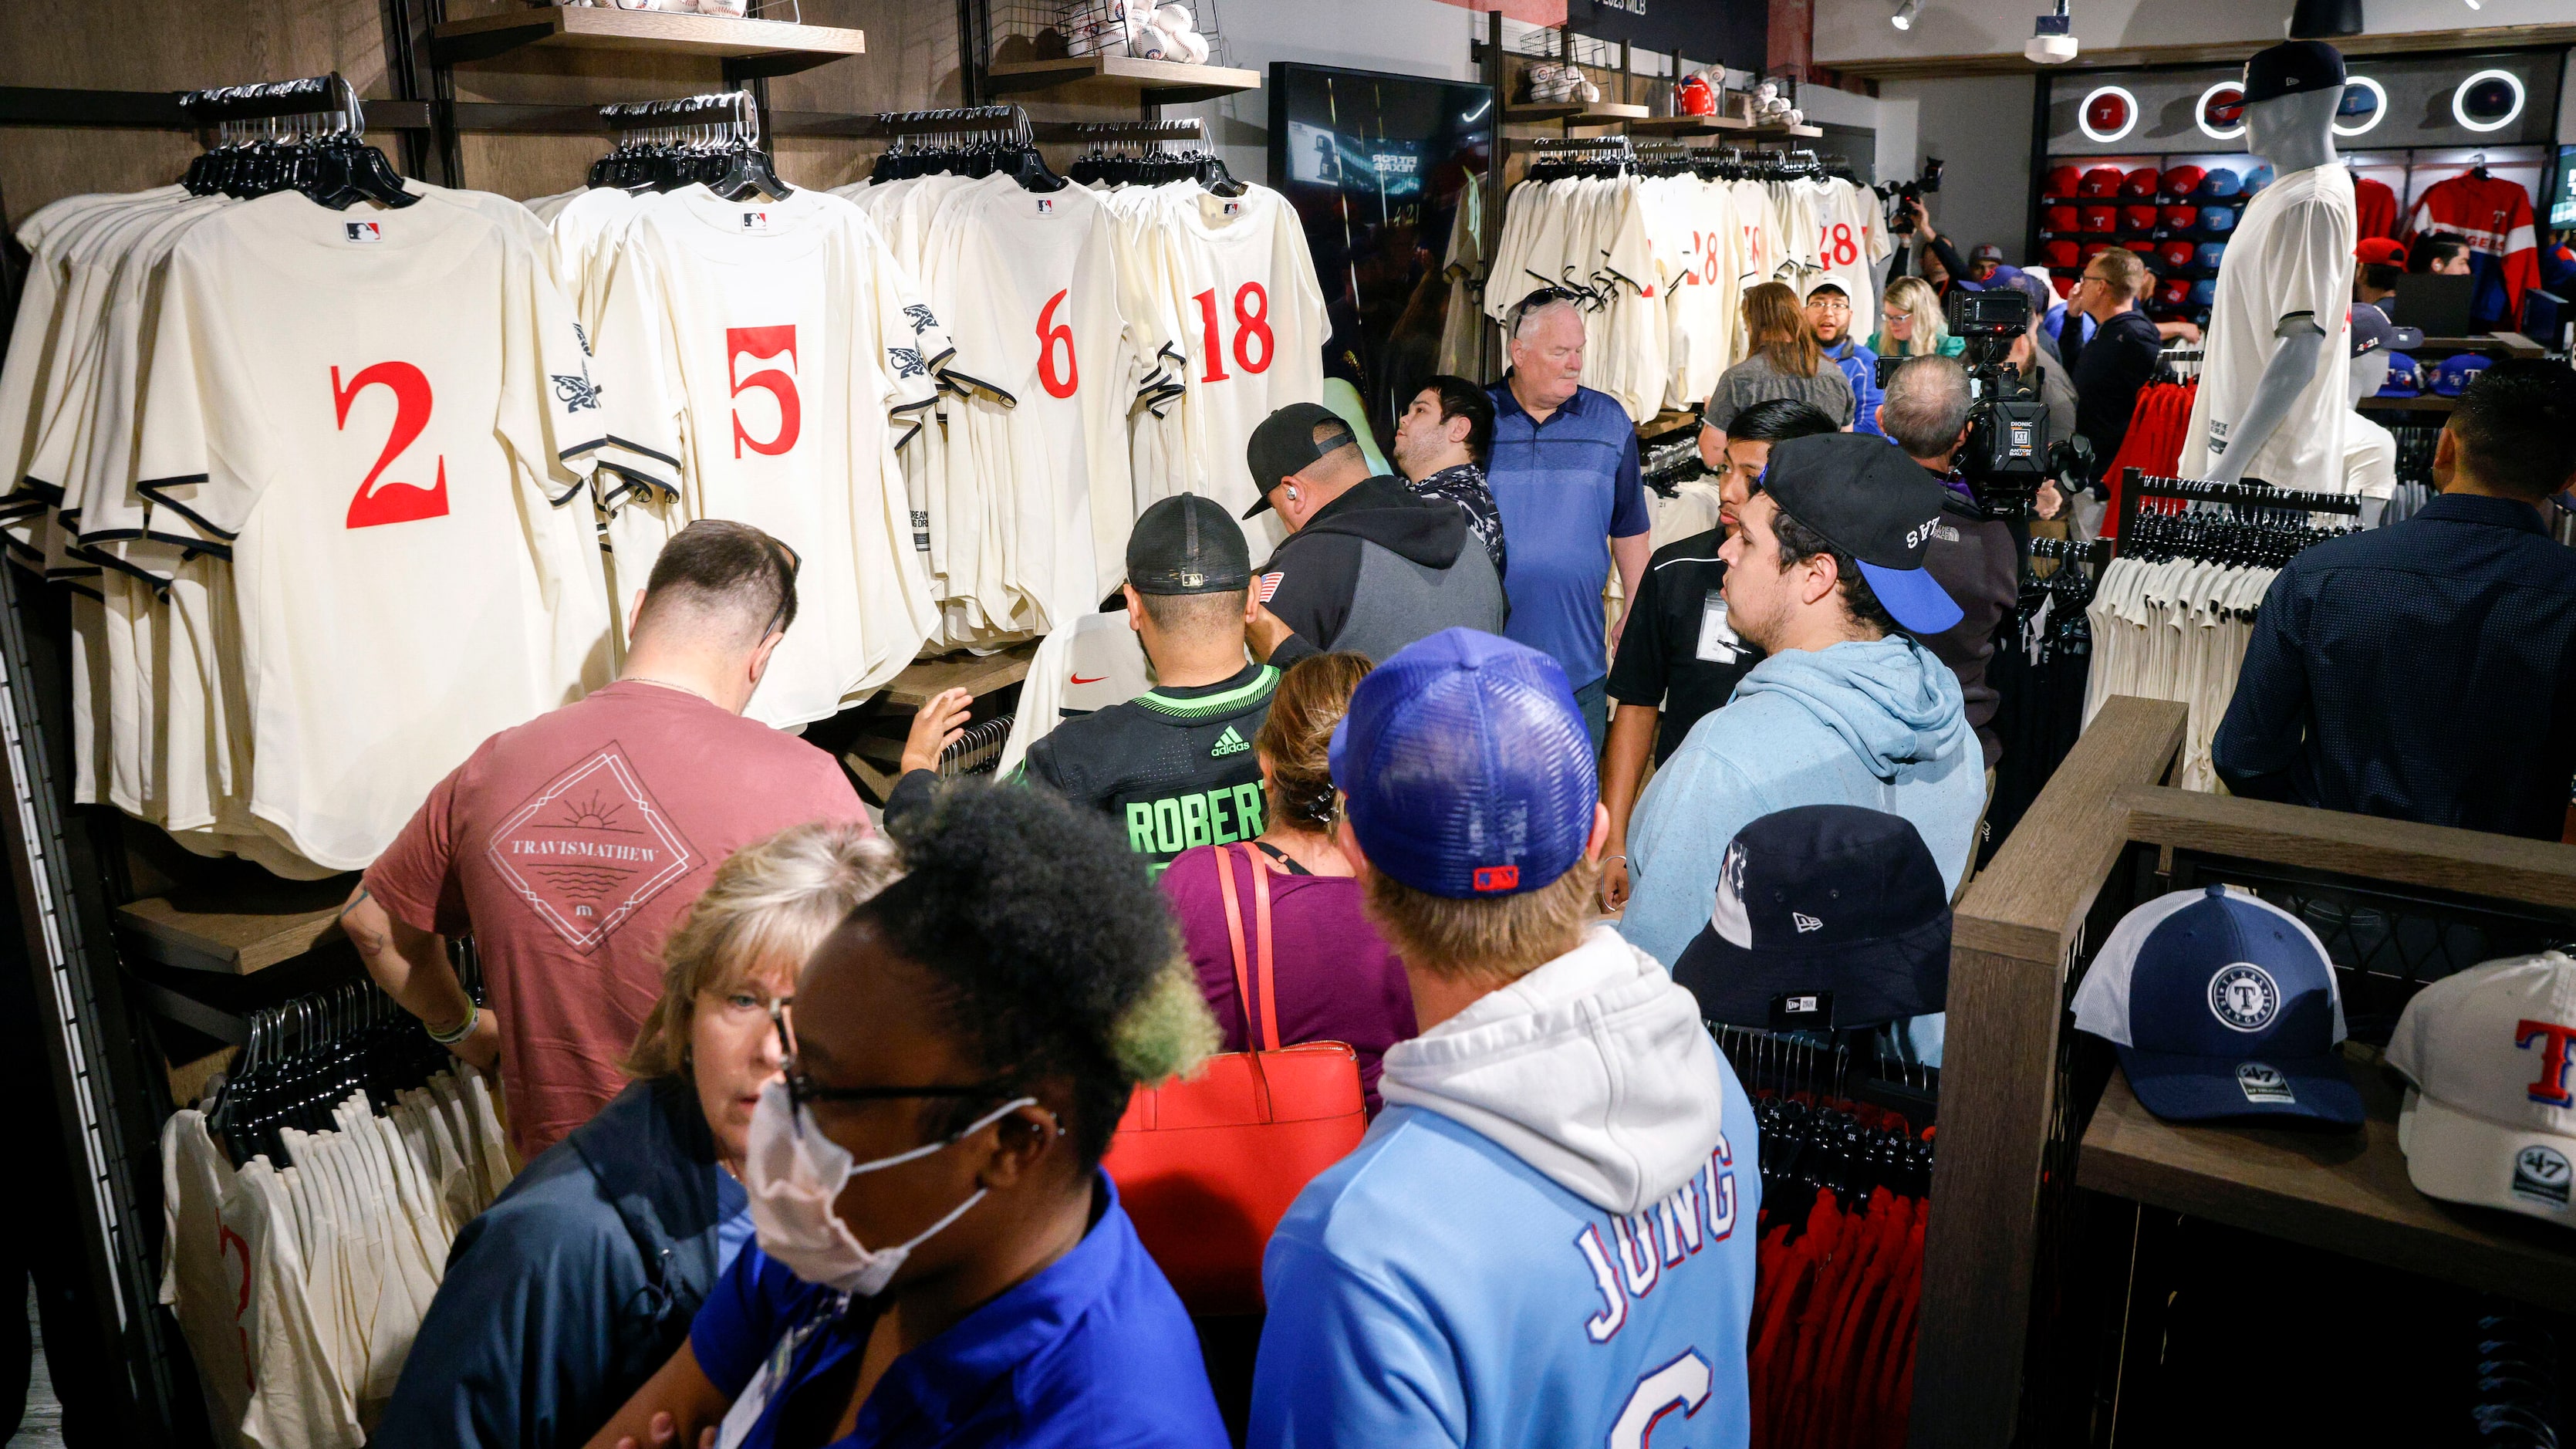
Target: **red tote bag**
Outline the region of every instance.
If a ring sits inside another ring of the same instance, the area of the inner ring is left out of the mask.
[[[1356,1054],[1346,1043],[1318,1042],[1281,1047],[1275,1011],[1269,868],[1250,846],[1241,847],[1253,871],[1254,925],[1249,953],[1229,846],[1218,846],[1216,864],[1250,1051],[1215,1055],[1197,1075],[1161,1087],[1137,1089],[1104,1161],[1139,1235],[1192,1314],[1246,1314],[1262,1311],[1261,1264],[1269,1237],[1304,1185],[1359,1144],[1367,1123]]]

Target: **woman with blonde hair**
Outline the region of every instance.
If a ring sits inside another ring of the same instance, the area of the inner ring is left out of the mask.
[[[1256,869],[1267,877],[1271,900],[1275,999],[1281,1044],[1326,1040],[1350,1044],[1358,1058],[1367,1110],[1375,1114],[1381,1057],[1387,1048],[1416,1034],[1412,997],[1403,970],[1363,913],[1361,888],[1333,837],[1340,807],[1327,759],[1332,733],[1372,663],[1360,654],[1329,653],[1301,660],[1284,673],[1253,745],[1263,778],[1264,826],[1247,844],[1198,846],[1177,856],[1159,879],[1163,893],[1182,929],[1183,942],[1228,1051],[1246,1051],[1257,1038],[1237,988],[1220,871],[1233,875],[1241,918],[1252,919]]]
[[[1949,334],[1939,295],[1930,283],[1918,277],[1900,277],[1890,284],[1881,304],[1882,327],[1871,344],[1881,357],[1955,356],[1964,351],[1964,339]]]
[[[460,1232],[376,1438],[376,1446],[566,1446],[582,1444],[675,1351],[703,1300],[753,1232],[743,1180],[753,1111],[782,1064],[771,1008],[792,996],[798,971],[823,938],[900,874],[894,849],[862,823],[814,822],[744,847],[725,861],[664,942],[664,989],[622,1067],[634,1080],[590,1121],[532,1161],[495,1203]]]
[[[1701,453],[1713,468],[1723,468],[1726,431],[1737,415],[1760,403],[1781,399],[1801,401],[1815,407],[1845,431],[1855,422],[1854,390],[1839,366],[1828,359],[1796,292],[1785,283],[1765,282],[1746,290],[1741,306],[1749,354],[1722,374],[1702,407]]]

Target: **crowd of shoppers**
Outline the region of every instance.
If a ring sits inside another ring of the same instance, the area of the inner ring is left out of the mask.
[[[1749,355],[1723,371],[1702,407],[1702,457],[1723,448],[1723,440],[1736,414],[1758,403],[1780,399],[1803,401],[1829,417],[1838,428],[1850,425],[1856,416],[1856,392],[1839,360],[1828,358],[1811,318],[1794,290],[1782,282],[1764,282],[1746,290],[1742,304]]]

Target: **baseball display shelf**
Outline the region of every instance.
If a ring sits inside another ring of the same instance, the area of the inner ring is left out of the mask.
[[[587,6],[546,6],[439,24],[431,48],[433,63],[442,66],[489,59],[529,47],[651,52],[708,57],[726,60],[730,77],[751,78],[792,74],[866,52],[864,34],[858,30],[765,19],[740,19]]]
[[[1261,74],[1254,70],[1113,55],[1088,55],[1064,58],[994,62],[989,69],[985,86],[996,93],[1044,89],[1080,83],[1093,83],[1135,90],[1144,105],[1183,104],[1261,88]]]

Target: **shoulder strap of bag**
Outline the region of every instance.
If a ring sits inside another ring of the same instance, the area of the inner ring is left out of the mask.
[[[1274,962],[1270,878],[1273,870],[1264,857],[1248,844],[1242,850],[1253,875],[1256,930],[1256,947],[1253,970],[1260,998],[1261,1029],[1265,1050],[1281,1050],[1274,990]]]
[[[1247,955],[1243,923],[1231,853],[1226,846],[1218,846],[1213,850],[1220,892],[1225,912],[1233,967],[1238,991],[1238,1000],[1245,1019],[1246,1050],[1254,1049],[1260,1031],[1254,1020],[1253,989],[1247,970]],[[1256,880],[1260,887],[1259,906],[1260,942],[1265,963],[1268,952],[1268,897],[1266,882],[1260,882],[1256,861]],[[1267,975],[1264,971],[1263,982],[1267,987]]]

